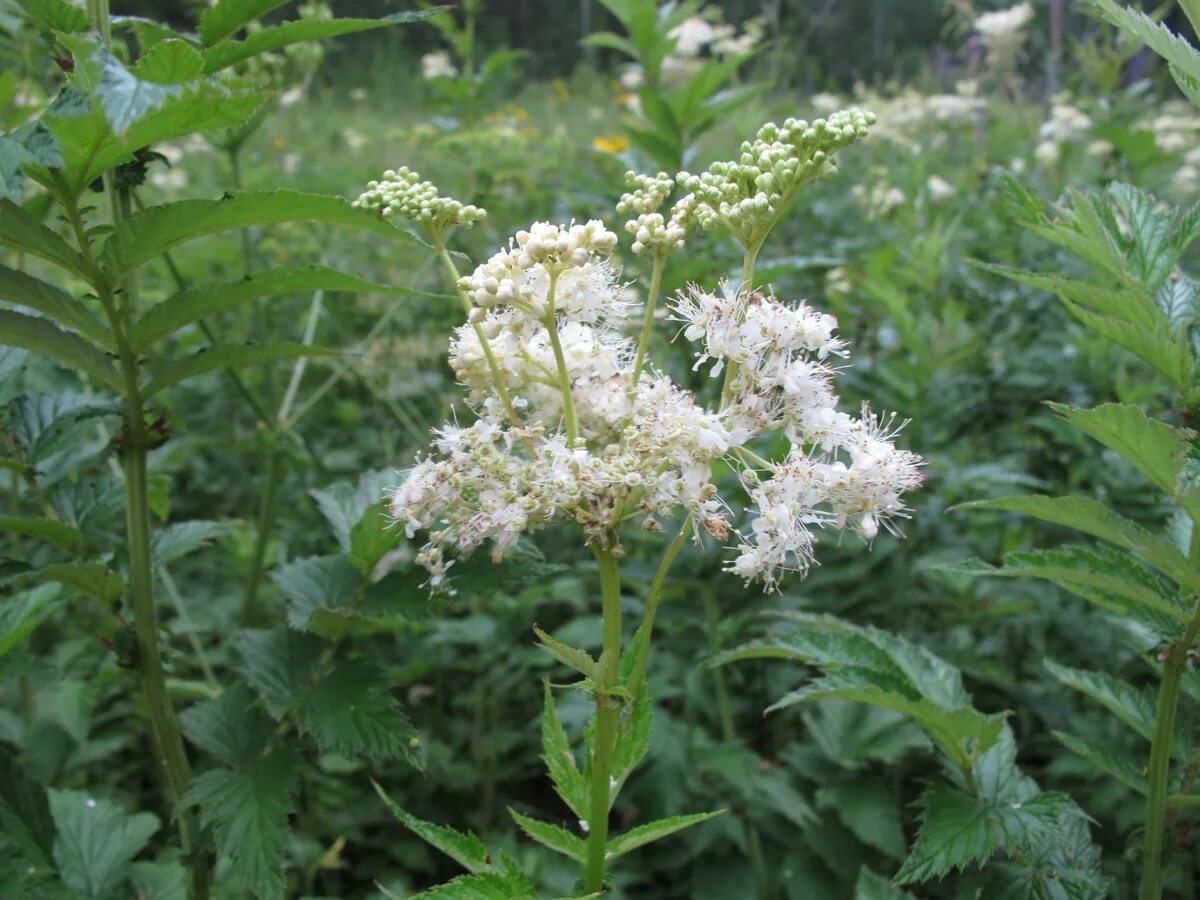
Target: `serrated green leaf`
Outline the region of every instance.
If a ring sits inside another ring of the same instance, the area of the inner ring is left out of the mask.
[[[1171,237],[1175,222],[1174,212],[1163,210],[1155,198],[1129,184],[1113,183],[1105,190],[1120,213],[1129,233],[1129,254],[1134,272],[1152,293],[1161,286],[1173,270],[1176,259],[1173,249]],[[1194,58],[1200,62],[1200,54]]]
[[[889,880],[875,873],[864,866],[860,871],[854,894],[853,900],[914,900],[913,895],[893,886]]]
[[[89,898],[107,897],[127,874],[129,865],[159,827],[159,819],[148,813],[127,814],[113,804],[80,791],[51,789],[49,793],[49,805],[56,829],[54,857],[63,881],[73,890]]]
[[[224,689],[219,697],[191,706],[180,714],[181,726],[187,738],[230,768],[239,768],[253,764],[261,756],[275,734],[275,725],[254,703],[254,697],[249,688],[240,683]]]
[[[409,900],[533,900],[537,895],[531,884],[509,874],[494,872],[484,872],[477,874],[463,875],[443,884],[428,889],[412,896]]]
[[[268,95],[259,91],[235,91],[223,85],[200,83],[188,86],[184,92],[145,114],[122,137],[113,133],[102,112],[89,112],[87,98],[81,95],[79,99],[84,105],[82,114],[76,109],[69,109],[70,114],[59,116],[51,110],[44,119],[59,141],[64,161],[63,175],[72,191],[81,192],[106,170],[132,160],[138,151],[150,145],[213,129],[233,127],[243,123],[262,105]],[[40,174],[43,180],[50,178],[50,173],[46,170]]]
[[[293,342],[280,341],[261,344],[234,345],[220,344],[213,345],[191,356],[161,364],[154,369],[154,375],[143,388],[143,397],[150,397],[181,382],[212,372],[236,368],[261,362],[298,359],[304,357],[319,357],[334,354],[331,349]],[[3,339],[3,325],[0,321],[0,340]]]
[[[271,576],[288,600],[288,623],[293,628],[304,630],[318,609],[335,611],[345,609],[353,604],[366,585],[360,573],[344,556],[334,555],[293,560],[276,569]]]
[[[570,646],[554,638],[547,633],[535,626],[534,631],[539,640],[539,648],[543,650],[563,664],[594,681],[600,681],[600,669],[598,663],[585,651]]]
[[[1060,404],[1050,404],[1053,409],[1066,420],[1100,443],[1118,453],[1140,471],[1152,482],[1173,497],[1179,494],[1179,476],[1190,444],[1187,432],[1150,417],[1137,407],[1110,402],[1087,410]]]
[[[240,658],[239,668],[247,683],[261,694],[272,717],[279,719],[292,707],[293,698],[307,689],[315,676],[316,666],[322,651],[323,643],[318,638],[293,631],[246,630],[240,633],[233,641],[235,650]]]
[[[311,685],[292,701],[301,730],[312,735],[322,750],[371,759],[406,759],[417,763],[413,745],[417,734],[386,688],[386,677],[380,669],[362,660],[348,660],[340,663],[330,672]]]
[[[62,166],[62,156],[57,140],[44,122],[36,121],[24,124],[9,134],[0,135],[0,196],[18,201],[24,196],[25,180],[24,167],[31,164],[53,167]]]
[[[202,75],[204,63],[203,56],[191,43],[182,39],[167,39],[157,43],[142,56],[131,70],[131,74],[142,81],[166,85],[181,84]]]
[[[1096,315],[1076,305],[1064,302],[1068,310],[1092,332],[1137,356],[1166,379],[1179,391],[1185,392],[1191,387],[1193,370],[1195,365],[1187,335],[1181,332],[1173,336],[1168,331],[1166,326],[1153,330],[1123,322],[1111,317]]]
[[[293,747],[282,747],[237,769],[221,768],[210,770],[193,778],[181,802],[184,807],[198,807],[201,822],[215,834],[219,857],[230,860],[232,873],[247,887],[261,897],[280,897],[283,893],[282,868],[293,794],[298,790],[300,757]]]
[[[1098,702],[1121,721],[1148,741],[1154,739],[1156,700],[1153,693],[1137,688],[1108,674],[1062,666],[1050,660],[1045,660],[1046,669],[1059,681]],[[1187,756],[1188,742],[1183,733],[1178,728],[1174,740],[1174,753],[1178,756]]]
[[[638,695],[630,706],[628,715],[623,715],[618,722],[618,735],[614,753],[611,777],[617,782],[617,792],[622,787],[633,770],[648,752],[652,733],[652,711],[647,687],[644,680],[640,686]]]
[[[937,784],[926,789],[919,802],[922,809],[920,829],[910,855],[895,877],[899,883],[923,882],[975,864],[982,864],[999,852],[1020,852],[1029,847],[1050,841],[1060,827],[1060,819],[1073,809],[1073,804],[1062,794],[1040,793],[1023,802],[991,804],[945,785]]]
[[[537,820],[523,816],[510,808],[509,812],[515,822],[529,837],[554,851],[582,864],[586,859],[586,846],[584,840],[560,827],[547,822]]]
[[[544,683],[544,699],[541,726],[543,760],[556,791],[578,819],[585,821],[589,819],[590,797],[587,783],[579,769],[556,710],[549,681]]]
[[[1070,278],[1059,275],[1024,271],[1011,267],[972,260],[974,266],[1047,292],[1054,293],[1068,304],[1152,331],[1164,325],[1174,325],[1171,321],[1163,316],[1153,301],[1151,293],[1139,285],[1129,285],[1116,288],[1081,279]]]
[[[329,292],[400,294],[413,295],[417,292],[405,288],[374,284],[323,266],[313,266],[308,268],[284,268],[264,271],[237,282],[207,285],[177,293],[150,307],[130,331],[129,339],[134,349],[140,349],[204,317],[252,300],[318,290]]]
[[[642,846],[703,822],[722,814],[726,810],[719,810],[713,812],[675,816],[644,824],[614,837],[609,840],[607,858],[614,859]]]
[[[0,197],[0,245],[47,260],[81,277],[85,277],[83,259],[61,237],[39,222],[19,205],[5,197]]]
[[[0,531],[28,535],[57,544],[68,549],[74,548],[83,541],[83,534],[76,528],[57,520],[4,516],[0,516]]]
[[[105,354],[79,336],[63,330],[46,319],[37,318],[5,309],[0,309],[0,344],[25,349],[49,357],[66,368],[89,375],[102,385],[114,391],[122,391],[123,384],[118,372]]]
[[[28,591],[17,593],[0,604],[0,657],[4,656],[23,641],[29,634],[61,605],[61,591],[56,583],[40,585]]]
[[[207,47],[235,34],[248,23],[285,4],[288,0],[220,0],[203,12],[197,33]]]
[[[1102,745],[1078,736],[1059,731],[1052,731],[1053,736],[1072,752],[1086,760],[1096,771],[1103,772],[1120,781],[1140,794],[1145,795],[1148,789],[1145,775],[1142,766],[1126,758],[1108,746]]]
[[[138,900],[188,900],[188,873],[181,863],[173,861],[161,862],[136,862],[130,866],[130,882]]]
[[[107,607],[121,596],[125,588],[124,579],[101,562],[56,563],[45,567],[28,576],[40,582],[52,582],[61,584],[83,595],[94,599]]]
[[[1085,0],[1085,6],[1089,6],[1101,17],[1110,23],[1136,37],[1166,61],[1193,79],[1200,79],[1200,54],[1180,37],[1142,12],[1119,5],[1111,0]]]
[[[115,280],[124,277],[130,270],[184,242],[216,232],[286,222],[318,222],[380,233],[395,239],[414,240],[406,232],[367,211],[354,208],[344,198],[286,190],[269,192],[246,192],[230,195],[218,200],[188,199],[139,210],[121,221],[112,231],[102,250],[101,263],[108,275]]]
[[[1047,580],[1070,590],[1110,611],[1145,619],[1155,628],[1167,623],[1184,624],[1190,619],[1190,611],[1181,604],[1176,591],[1129,556],[1109,548],[1080,545],[1068,545],[1052,549],[1005,554],[1002,566],[978,573],[1003,577],[1029,577]],[[1081,587],[1091,590],[1077,591]]]
[[[1119,515],[1097,500],[1074,495],[1055,497],[1035,495],[1020,495],[961,504],[953,509],[990,509],[1017,512],[1045,521],[1070,527],[1108,542],[1129,551],[1182,585],[1196,586],[1196,576],[1181,551],[1170,541]]]
[[[90,31],[91,25],[85,10],[64,0],[21,0],[21,5],[29,19],[39,30],[69,34]]]
[[[469,872],[475,874],[486,873],[490,866],[490,857],[487,849],[480,839],[471,833],[462,833],[446,826],[437,825],[418,818],[405,811],[389,797],[379,784],[373,782],[377,793],[395,817],[406,827],[427,843],[455,861]]]
[[[99,81],[94,91],[111,129],[116,135],[124,135],[130,127],[149,112],[162,106],[169,100],[182,94],[182,87],[175,84],[163,84],[142,80],[128,70],[115,56],[103,49],[98,49],[92,58],[100,65]]]
[[[350,561],[368,578],[383,558],[405,540],[404,530],[395,526],[390,517],[387,504],[381,501],[370,506],[352,529],[350,537]]]
[[[207,543],[229,530],[229,523],[215,521],[194,520],[174,523],[154,533],[152,540],[152,555],[156,565],[165,565],[196,551]]]
[[[891,858],[899,860],[905,856],[906,846],[901,811],[897,802],[891,799],[889,785],[864,776],[851,781],[831,784],[818,790],[814,798],[820,808],[833,811],[859,840],[878,849]]]
[[[55,827],[44,787],[22,769],[15,757],[6,747],[0,747],[0,827],[6,839],[14,845],[28,864],[39,869],[52,870]]]
[[[103,345],[112,347],[114,343],[110,331],[80,300],[58,287],[14,269],[0,265],[0,300],[30,309],[53,320],[61,325],[79,332],[83,336]]]
[[[243,40],[226,40],[211,44],[204,54],[204,74],[212,74],[251,57],[290,45],[417,21],[438,13],[438,9],[401,12],[377,19],[338,18],[329,20],[301,19],[280,25],[263,28],[248,35]]]

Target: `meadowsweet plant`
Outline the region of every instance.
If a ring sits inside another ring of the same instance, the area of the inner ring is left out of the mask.
[[[284,841],[301,760],[293,738],[310,735],[324,749],[398,758],[408,756],[405,720],[370,672],[338,665],[319,639],[284,640],[287,656],[308,671],[295,682],[304,689],[274,696],[269,717],[248,687],[271,660],[271,632],[246,633],[247,682],[221,689],[194,634],[188,658],[174,662],[176,672],[196,664],[205,674],[204,701],[180,712],[167,675],[174,666],[159,615],[160,581],[187,619],[165,567],[224,532],[222,522],[170,522],[165,484],[151,472],[151,453],[171,440],[174,410],[164,401],[176,387],[210,373],[320,353],[310,342],[218,340],[203,320],[261,298],[309,290],[362,291],[368,283],[325,267],[279,269],[240,281],[186,286],[156,301],[142,292],[145,267],[179,248],[216,232],[289,222],[319,222],[404,238],[401,232],[335,197],[291,191],[248,193],[143,205],[140,194],[156,143],[237,126],[254,117],[270,97],[263,85],[228,76],[231,69],[303,42],[423,17],[407,12],[383,20],[335,19],[313,6],[296,22],[258,28],[253,22],[281,3],[222,0],[204,11],[194,36],[145,19],[110,19],[107,0],[89,1],[86,11],[62,0],[30,0],[20,11],[39,35],[38,58],[53,60],[60,74],[54,99],[0,139],[0,297],[6,468],[16,474],[4,531],[37,540],[11,543],[17,552],[3,579],[23,628],[5,633],[5,653],[55,613],[89,622],[93,684],[110,683],[120,692],[130,735],[146,731],[145,756],[135,764],[163,794],[136,814],[84,790],[48,789],[5,748],[0,759],[6,791],[19,792],[21,809],[9,820],[29,823],[15,874],[6,857],[4,892],[13,896],[130,896],[146,894],[137,878],[153,879],[154,892],[205,900],[215,887],[277,898],[284,891]],[[39,686],[26,680],[21,745],[27,759],[36,759]],[[137,871],[130,864],[158,831],[171,832],[164,858]],[[113,464],[93,477],[69,478],[70,468],[101,455]],[[179,334],[195,328],[211,339],[198,353],[179,353]],[[347,694],[356,697],[357,711],[334,722]],[[51,381],[32,375],[35,369],[55,373]]]
[[[756,254],[805,183],[835,171],[835,153],[865,136],[874,117],[855,108],[823,119],[765,125],[733,161],[716,163],[703,175],[628,175],[630,191],[619,202],[636,253],[651,258],[650,288],[642,303],[630,300],[615,254],[619,237],[599,220],[563,225],[538,222],[515,234],[508,245],[455,281],[468,319],[451,337],[450,362],[474,415],[437,428],[430,452],[405,473],[390,502],[396,525],[423,542],[418,557],[434,590],[453,591],[455,562],[485,546],[497,562],[525,535],[553,525],[576,528],[599,568],[603,628],[599,658],[537,630],[542,648],[582,677],[572,687],[592,696],[596,712],[584,735],[582,761],[568,742],[548,686],[543,723],[544,756],[556,791],[578,820],[578,831],[512,814],[526,834],[581,864],[584,893],[602,891],[611,861],[628,851],[715,815],[709,812],[664,819],[610,837],[609,813],[629,775],[649,746],[650,708],[645,675],[658,601],[672,562],[686,538],[727,556],[726,571],[771,590],[789,573],[804,576],[823,533],[856,532],[868,541],[905,514],[904,494],[920,484],[920,458],[895,446],[896,423],[864,408],[857,417],[839,409],[833,374],[848,354],[834,318],[801,301],[785,301],[753,286]],[[664,260],[684,251],[689,232],[724,229],[745,248],[741,280],[709,287],[693,285],[668,301],[669,327],[695,347],[695,366],[713,377],[709,400],[686,391],[655,365],[650,351]],[[445,198],[410,170],[396,170],[368,187],[357,205],[419,222],[432,238],[452,275],[457,271],[443,244],[450,229],[471,225],[483,212]],[[675,534],[666,544],[635,638],[627,641],[622,619],[620,566],[625,526],[663,533],[669,522]],[[763,458],[753,447],[781,434],[790,450],[780,458]],[[472,869],[475,878],[514,878],[502,862]],[[736,470],[735,491],[722,491],[715,472],[724,463]],[[401,818],[428,840],[432,827],[400,812]]]
[[[1159,678],[1156,696],[1108,672],[1046,663],[1056,679],[1106,708],[1150,745],[1139,758],[1071,732],[1057,735],[1070,750],[1140,795],[1144,810],[1139,851],[1138,900],[1159,900],[1169,886],[1192,891],[1194,880],[1188,843],[1191,811],[1199,805],[1194,722],[1195,646],[1200,630],[1200,496],[1197,491],[1197,434],[1192,428],[1200,401],[1195,338],[1200,283],[1182,266],[1186,251],[1200,234],[1200,208],[1172,205],[1128,184],[1113,183],[1102,193],[1069,192],[1049,210],[1009,175],[1004,180],[1017,221],[1035,235],[1062,248],[1088,269],[1084,278],[988,264],[988,269],[1036,288],[1054,292],[1084,328],[1139,359],[1153,388],[1146,409],[1130,403],[1104,403],[1087,409],[1058,403],[1052,406],[1065,422],[1107,448],[1150,484],[1168,527],[1145,527],[1121,515],[1102,500],[1077,494],[1014,496],[972,503],[971,507],[1019,513],[1069,528],[1101,541],[1006,555],[997,567],[978,562],[964,568],[976,575],[1043,578],[1099,607],[1125,632],[1147,670]],[[1090,11],[1148,45],[1169,63],[1172,77],[1192,102],[1200,107],[1200,50],[1142,13],[1108,0],[1090,0]],[[1200,24],[1200,6],[1188,1],[1180,4],[1193,26]]]

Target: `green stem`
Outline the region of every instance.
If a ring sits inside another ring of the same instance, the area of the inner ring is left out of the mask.
[[[657,608],[661,595],[662,589],[674,561],[681,549],[687,532],[693,527],[692,519],[690,514],[684,521],[678,533],[665,551],[654,576],[647,596],[645,613],[639,634],[637,653],[629,682],[630,697],[636,698],[645,677],[649,650]]]
[[[104,310],[115,340],[118,360],[124,382],[125,418],[122,458],[125,490],[129,591],[133,612],[139,680],[146,703],[157,753],[165,771],[169,799],[179,833],[182,852],[191,869],[190,900],[206,900],[210,890],[211,858],[199,845],[199,832],[192,812],[179,806],[190,780],[190,769],[180,730],[166,684],[160,653],[152,567],[151,528],[147,471],[147,456],[150,439],[146,429],[138,359],[129,344],[124,317],[137,314],[137,279],[128,280],[119,306],[110,282],[98,265],[75,197],[65,192],[61,197],[93,287]],[[128,209],[128,196],[115,209]]]
[[[555,306],[556,273],[551,273],[547,295],[547,311],[543,323],[547,330],[551,343],[556,362],[558,381],[563,404],[568,447],[574,447],[577,434],[577,422],[570,385],[570,377],[558,333]]]
[[[249,623],[255,614],[258,591],[265,569],[265,562],[277,505],[278,491],[283,475],[283,452],[273,445],[270,454],[256,522],[256,536],[250,571],[243,596],[241,619],[243,624]]]
[[[1143,852],[1143,868],[1138,896],[1140,900],[1161,900],[1164,879],[1163,851],[1168,803],[1167,795],[1175,720],[1182,678],[1187,666],[1188,655],[1200,629],[1200,603],[1199,601],[1182,637],[1171,649],[1165,662],[1157,703],[1155,726],[1147,775],[1148,784]],[[1200,558],[1200,525],[1193,519],[1189,561],[1194,565]]]
[[[637,349],[634,367],[630,383],[631,392],[636,390],[644,363],[652,330],[656,303],[661,287],[661,283],[667,255],[663,252],[657,252],[654,257],[650,284],[647,296],[642,326]]]
[[[752,290],[757,256],[763,244],[763,238],[747,245],[745,249],[741,278],[739,285],[739,293]],[[727,406],[731,397],[733,383],[739,370],[739,364],[733,360],[729,360],[726,367],[721,396],[721,407]]]
[[[758,900],[765,900],[771,895],[759,832],[744,814],[739,814],[755,884],[755,895]],[[723,667],[717,666],[712,669],[722,736],[728,744],[738,740]],[[706,582],[701,589],[705,608],[708,648],[711,655],[715,656],[721,649],[719,634],[720,611],[714,587]]]
[[[596,686],[596,726],[591,774],[591,785],[583,892],[590,894],[603,890],[608,837],[612,769],[621,702],[611,693],[617,685],[620,673],[621,634],[620,579],[618,563],[611,551],[592,545],[600,568],[603,618],[603,648],[601,658],[603,665],[600,681]]]

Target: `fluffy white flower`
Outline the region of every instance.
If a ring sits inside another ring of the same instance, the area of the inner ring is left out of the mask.
[[[422,76],[426,81],[439,77],[455,78],[458,74],[458,70],[451,61],[448,53],[444,51],[436,51],[425,54],[421,59],[421,66]]]

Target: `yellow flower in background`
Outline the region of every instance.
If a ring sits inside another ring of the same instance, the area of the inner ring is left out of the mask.
[[[607,153],[616,154],[621,153],[630,147],[630,141],[622,135],[616,134],[598,136],[592,143],[592,147],[596,150]]]
[[[276,150],[282,150],[286,148],[287,144],[287,139],[281,136],[276,136],[273,140],[273,145]]]
[[[559,77],[551,79],[550,85],[553,91],[556,101],[563,105],[571,99],[571,92],[565,80]]]

